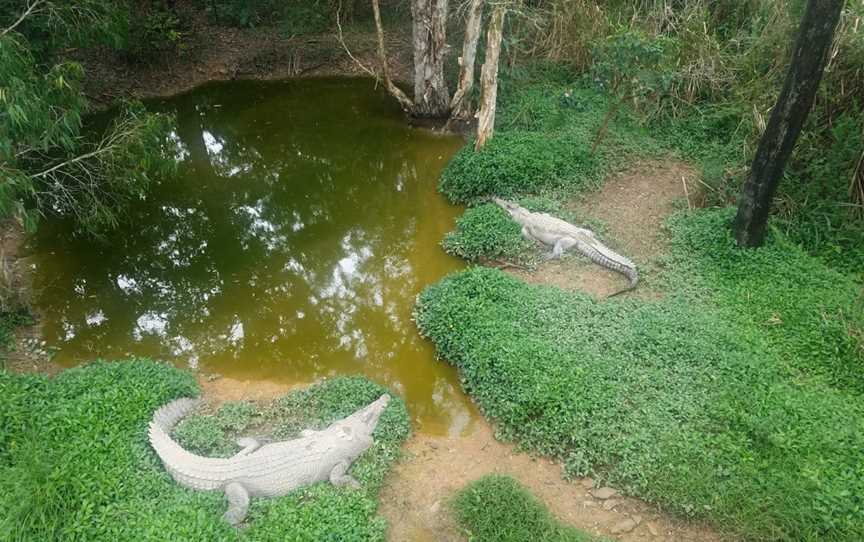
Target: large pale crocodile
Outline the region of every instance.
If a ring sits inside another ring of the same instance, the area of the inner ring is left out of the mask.
[[[196,455],[184,449],[170,437],[170,431],[177,422],[196,407],[198,400],[183,398],[167,404],[156,411],[149,426],[149,441],[176,483],[192,489],[204,491],[223,490],[230,505],[223,518],[234,526],[245,519],[251,496],[262,497],[281,496],[301,486],[328,480],[335,485],[346,485],[358,487],[358,483],[346,473],[349,467],[373,442],[372,436],[381,415],[390,401],[389,395],[385,394],[371,404],[319,431],[305,430],[298,439],[270,443],[262,445],[254,439],[244,438],[237,441],[244,449],[231,458],[209,458]]]
[[[622,274],[629,279],[628,287],[612,294],[616,295],[635,288],[639,280],[637,269],[632,261],[610,249],[600,242],[591,230],[581,228],[546,213],[532,212],[512,202],[495,197],[493,201],[507,212],[522,228],[522,234],[526,239],[536,241],[552,248],[549,258],[560,258],[564,252],[573,247],[597,264]]]

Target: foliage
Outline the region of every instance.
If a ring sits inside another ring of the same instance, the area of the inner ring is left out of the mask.
[[[167,117],[146,113],[140,105],[129,104],[101,137],[83,130],[82,119],[88,108],[82,89],[83,71],[79,64],[68,62],[47,64],[45,58],[56,48],[90,40],[100,34],[104,40],[117,40],[118,13],[102,2],[59,3],[40,1],[29,4],[35,8],[16,26],[14,22],[0,36],[0,192],[0,216],[12,216],[32,228],[38,216],[51,213],[73,216],[82,230],[94,233],[116,224],[126,208],[143,195],[153,178],[165,174],[174,163],[164,153],[163,141],[169,122]]]
[[[130,61],[146,63],[157,62],[170,54],[185,51],[184,35],[188,32],[189,24],[184,13],[177,9],[168,9],[164,3],[155,1],[138,3],[132,8],[133,12],[129,18],[129,23],[121,49]]]
[[[539,245],[524,238],[521,234],[521,228],[504,210],[492,203],[484,203],[466,210],[462,217],[457,219],[455,231],[448,233],[442,242],[442,246],[447,253],[464,259],[470,262],[478,262],[494,260],[502,260],[512,263],[518,262],[528,265],[536,263],[540,257]],[[531,211],[548,213],[575,224],[583,222],[553,199],[545,196],[531,196],[518,199],[517,203]],[[587,226],[596,232],[603,232],[606,225],[596,220],[587,220]]]
[[[23,308],[4,307],[0,311],[0,369],[5,361],[5,355],[9,348],[13,347],[15,340],[15,331],[18,327],[31,323],[32,319],[30,312]]]
[[[193,376],[166,365],[144,360],[101,362],[65,371],[54,378],[0,372],[0,538],[7,540],[311,540],[384,540],[385,521],[375,516],[377,506],[375,497],[385,472],[395,459],[410,429],[404,403],[395,398],[377,426],[375,447],[361,457],[351,471],[363,487],[357,490],[319,484],[273,500],[253,499],[248,529],[237,531],[219,519],[226,506],[222,494],[195,492],[179,487],[171,479],[146,441],[146,427],[155,409],[174,398],[198,394]],[[357,409],[378,396],[384,389],[362,378],[335,378],[287,396],[307,398],[308,404],[295,400],[299,410],[293,414],[311,420],[332,420],[340,411]],[[222,427],[233,430],[242,425],[249,407],[233,405],[219,412]]]
[[[285,2],[278,2],[274,0],[198,0],[212,20],[222,25],[240,27],[251,27],[277,24],[281,26],[285,34],[290,36],[326,31],[335,19],[336,3],[330,0],[289,0]]]
[[[563,137],[551,138],[539,133],[514,131],[501,131],[478,152],[473,151],[473,144],[466,145],[455,155],[442,174],[439,190],[453,202],[468,203],[485,196],[494,195],[511,198],[518,195],[546,190],[558,190],[575,191],[597,184],[598,162],[584,149]]]
[[[483,260],[522,260],[532,245],[521,236],[521,227],[503,210],[491,202],[468,209],[457,221],[455,231],[447,234],[442,242],[442,246],[449,254],[460,257],[472,262]]]
[[[589,542],[594,539],[588,534],[575,528],[561,524],[551,515],[544,505],[517,481],[511,477],[499,475],[488,475],[469,484],[458,492],[451,503],[458,523],[464,533],[471,540],[477,542]]]
[[[498,425],[499,434],[529,449],[561,460],[570,474],[592,476],[683,514],[711,519],[720,527],[750,538],[797,540],[856,540],[864,537],[864,476],[860,462],[864,441],[862,304],[856,284],[795,247],[778,233],[760,250],[737,251],[728,229],[729,209],[682,215],[672,221],[673,254],[666,263],[669,293],[657,301],[623,300],[598,302],[587,295],[528,285],[495,270],[478,268],[452,275],[421,293],[415,315],[421,331],[435,342],[439,355],[459,368],[464,388]]]
[[[591,75],[594,81],[600,88],[609,92],[619,101],[627,100],[636,103],[653,97],[668,90],[671,84],[670,76],[663,68],[663,63],[672,47],[671,39],[661,36],[652,38],[632,29],[625,29],[606,38],[595,46],[592,55],[595,60],[591,68]]]

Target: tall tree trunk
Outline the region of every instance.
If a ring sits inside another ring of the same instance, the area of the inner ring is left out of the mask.
[[[481,72],[481,92],[479,117],[475,150],[479,151],[485,144],[487,140],[492,138],[494,127],[497,96],[497,88],[498,68],[501,45],[503,34],[503,26],[507,8],[500,4],[495,6],[488,27],[486,42],[486,53]]]
[[[446,26],[448,10],[448,0],[412,0],[414,65],[415,75],[413,115],[420,117],[446,117],[449,112],[450,99],[444,75],[444,66],[446,42]]]
[[[385,50],[383,26],[381,20],[379,4],[379,0],[372,0],[372,4],[378,44],[378,56],[380,67],[379,67],[384,83],[386,90],[397,100],[404,111],[411,112],[414,108],[414,104],[410,98],[391,81]]]
[[[462,54],[460,61],[461,66],[458,86],[450,103],[451,119],[465,120],[472,116],[470,95],[474,84],[474,75],[477,46],[481,32],[482,13],[484,5],[484,0],[472,0],[466,23]]]
[[[770,204],[801,130],[813,103],[826,62],[836,26],[842,13],[843,0],[809,0],[801,22],[791,62],[784,85],[760,142],[751,167],[751,171],[739,197],[739,205],[734,224],[734,232],[739,246],[756,247],[763,243]]]

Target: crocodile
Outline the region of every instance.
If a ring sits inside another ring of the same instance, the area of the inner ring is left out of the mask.
[[[634,289],[638,282],[639,278],[635,263],[612,250],[599,241],[591,230],[578,227],[547,213],[531,212],[515,203],[493,196],[492,200],[509,214],[514,221],[521,225],[523,237],[531,241],[535,241],[552,248],[550,259],[560,258],[567,250],[573,247],[597,264],[617,272],[628,278],[629,286],[612,294],[609,297]]]
[[[231,458],[214,458],[198,456],[182,448],[169,434],[173,426],[199,404],[199,400],[188,398],[174,400],[156,411],[149,425],[149,441],[171,476],[179,485],[199,491],[224,491],[229,506],[222,518],[235,526],[246,518],[251,497],[278,497],[302,486],[329,480],[333,485],[359,488],[358,482],[347,474],[350,465],[373,444],[372,434],[391,397],[385,394],[369,405],[321,430],[304,430],[297,439],[262,444],[253,438],[241,438],[236,441],[243,449]]]

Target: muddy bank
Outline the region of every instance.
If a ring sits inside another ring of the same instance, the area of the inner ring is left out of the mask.
[[[167,53],[149,64],[131,62],[121,54],[106,47],[74,52],[72,56],[85,66],[85,93],[97,108],[105,108],[124,98],[166,97],[187,91],[208,82],[238,79],[274,80],[301,77],[342,76],[369,76],[346,52],[346,47],[356,59],[366,66],[376,67],[376,37],[374,32],[345,30],[342,43],[336,32],[298,36],[286,36],[280,29],[271,27],[237,28],[218,26],[211,23],[202,11],[192,11],[190,15],[190,29],[183,34],[181,51]],[[409,26],[408,32],[389,31],[385,36],[390,69],[394,78],[401,82],[411,80],[412,58]]]

